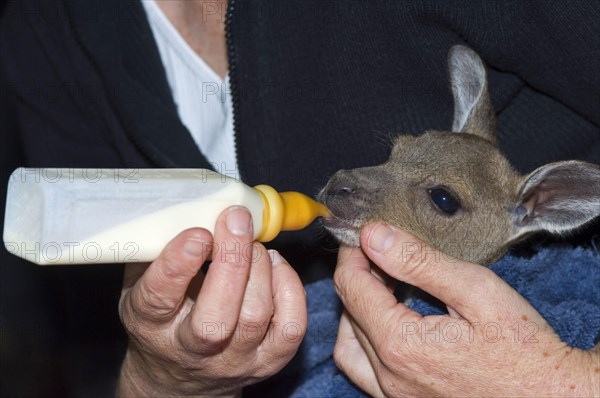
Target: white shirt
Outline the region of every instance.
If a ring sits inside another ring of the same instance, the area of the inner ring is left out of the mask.
[[[199,149],[218,171],[229,176],[238,176],[233,124],[233,109],[229,87],[229,75],[224,80],[194,52],[165,15],[154,0],[142,0],[158,48],[180,119],[190,132]]]

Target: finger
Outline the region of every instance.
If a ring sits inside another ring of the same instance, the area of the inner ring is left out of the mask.
[[[376,223],[365,226],[361,234],[361,244],[366,255],[384,271],[394,278],[420,288],[436,297],[453,309],[452,313],[454,317],[462,316],[466,319],[477,318],[485,312],[493,310],[497,313],[497,304],[494,298],[514,293],[510,287],[499,279],[492,271],[485,267],[456,259],[441,253],[413,236],[392,226],[380,223]]]
[[[392,293],[394,292],[397,284],[397,281],[391,277],[383,271],[377,266],[373,264],[370,264],[371,272],[378,280],[384,284],[385,284],[386,288]]]
[[[185,297],[186,290],[191,281],[197,273],[209,254],[212,238],[209,232],[203,229],[193,228],[182,232],[173,239],[164,249],[158,259],[153,262],[134,285],[129,293],[128,304],[134,315],[151,322],[163,322],[172,318],[179,308]],[[126,283],[130,283],[144,269],[144,265],[128,266],[128,273],[125,279]]]
[[[125,265],[125,268],[123,282],[123,288],[125,289],[130,288],[139,280],[151,263],[129,263]]]
[[[274,313],[268,332],[259,351],[260,363],[272,363],[273,369],[280,369],[288,362],[297,350],[306,332],[307,324],[306,292],[297,273],[277,251],[273,250],[269,251],[273,266],[272,272],[273,276],[272,282]]]
[[[220,345],[229,340],[236,328],[250,273],[253,234],[251,216],[247,209],[239,206],[235,206],[227,209],[218,217],[215,228],[212,262],[205,276],[204,281],[193,308],[184,321],[179,331],[181,340],[188,348],[201,351],[217,349]]]
[[[464,319],[458,312],[451,307],[449,306],[447,306],[448,315],[453,318],[456,319]]]
[[[415,322],[422,318],[419,314],[409,309],[404,305],[398,302],[393,294],[384,283],[371,273],[369,262],[360,248],[354,248],[341,246],[338,256],[338,261],[334,277],[334,281],[337,292],[345,307],[351,316],[365,333],[374,345],[381,345],[385,343],[381,338],[381,331],[386,331],[393,327],[401,322]]]
[[[384,396],[379,385],[376,374],[374,370],[379,364],[377,357],[373,358],[373,351],[371,346],[367,342],[367,349],[356,334],[355,330],[350,321],[348,313],[345,310],[340,319],[337,341],[334,348],[333,357],[338,367],[344,373],[358,386],[367,393],[372,396]],[[368,355],[367,350],[371,351]]]
[[[249,351],[254,350],[259,346],[268,330],[270,322],[274,312],[272,282],[272,265],[270,256],[265,247],[259,243],[253,243],[252,257],[249,277],[244,296],[235,337],[236,339],[235,344],[230,347],[236,357],[240,357]]]
[[[186,296],[192,300],[192,301],[195,300],[198,295],[204,280],[204,274],[201,268],[200,270],[197,274],[191,281],[188,287],[186,294]]]

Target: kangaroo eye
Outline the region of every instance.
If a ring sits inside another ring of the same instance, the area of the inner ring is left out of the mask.
[[[448,215],[452,215],[456,213],[461,207],[459,201],[451,194],[446,189],[437,187],[439,188],[428,189],[428,192],[433,202],[438,209],[444,213]]]

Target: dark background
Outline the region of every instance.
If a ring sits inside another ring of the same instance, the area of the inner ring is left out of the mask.
[[[18,397],[25,396],[81,396],[82,390],[91,395],[96,391],[107,391],[106,380],[116,381],[121,356],[125,349],[126,339],[118,318],[117,305],[120,289],[121,265],[98,267],[113,267],[113,272],[102,272],[94,266],[77,267],[39,267],[9,255],[2,245],[0,252],[0,396]],[[0,206],[0,226],[4,223],[4,205],[8,176],[17,167],[23,165],[15,126],[10,125],[12,118],[4,117],[13,111],[4,89],[4,82],[0,81]],[[577,234],[574,239],[589,243],[599,227],[597,222]],[[518,247],[517,251],[527,256],[531,241]],[[555,239],[546,236],[537,236],[536,241],[551,241]],[[0,7],[5,7],[6,0],[0,0]]]
[[[0,251],[0,397],[42,397],[81,396],[80,392],[106,391],[106,380],[116,381],[119,367],[117,362],[125,349],[126,337],[118,319],[117,306],[120,282],[102,272],[94,272],[94,267],[86,267],[86,271],[76,267],[43,268],[21,260],[9,254],[2,244]],[[0,225],[4,226],[4,212],[7,182],[10,174],[15,168],[23,165],[15,126],[9,124],[15,119],[6,116],[12,113],[6,93],[4,81],[0,81],[0,210]],[[120,274],[121,265],[110,266],[116,269],[111,275]],[[74,281],[81,285],[74,289],[65,289]],[[94,325],[89,325],[82,319],[95,319]],[[3,12],[7,0],[0,0],[0,7]],[[83,311],[91,314],[84,318],[77,315]],[[77,364],[90,363],[90,368],[82,368]]]

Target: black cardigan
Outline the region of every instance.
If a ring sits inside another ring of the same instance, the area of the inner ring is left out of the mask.
[[[314,195],[337,169],[376,164],[388,157],[390,138],[397,134],[419,134],[426,129],[449,129],[453,110],[446,68],[447,51],[455,43],[468,44],[488,63],[491,96],[497,111],[500,146],[514,166],[525,173],[544,163],[564,159],[580,159],[600,163],[600,58],[599,54],[600,10],[597,1],[457,2],[422,1],[334,2],[311,1],[229,0],[227,36],[235,115],[236,149],[242,178],[249,184],[268,183],[281,190],[293,189]],[[178,117],[153,36],[140,3],[131,0],[21,1],[7,5],[1,24],[2,181],[14,167],[210,167]],[[116,312],[122,268],[118,266],[79,266],[42,269],[16,260],[2,251],[0,269],[2,334],[8,338],[7,358],[16,365],[2,372],[12,379],[0,387],[13,395],[61,393],[106,395],[118,372],[118,364],[124,349],[124,337]],[[272,245],[294,264],[307,282],[331,274],[335,260],[334,246],[316,226],[305,231],[281,235]],[[38,377],[38,383],[22,383]],[[5,183],[0,191],[4,200]]]

